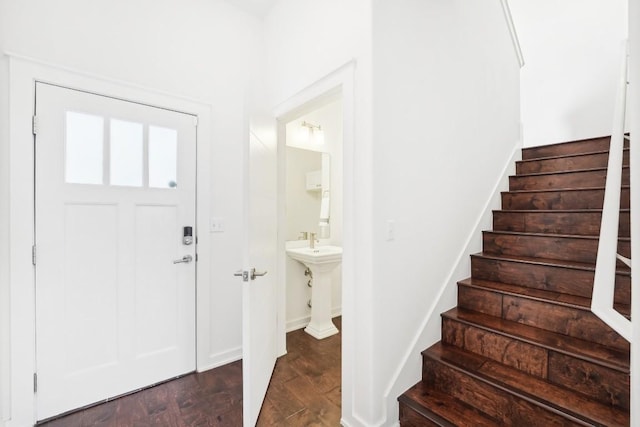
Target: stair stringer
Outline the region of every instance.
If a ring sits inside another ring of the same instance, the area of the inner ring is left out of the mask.
[[[492,229],[493,211],[501,208],[501,191],[506,191],[509,187],[509,176],[515,174],[516,161],[522,160],[523,141],[520,139],[515,142],[511,154],[507,159],[473,227],[468,234],[464,244],[459,253],[453,266],[432,302],[427,308],[423,319],[403,357],[401,362],[385,389],[383,400],[383,425],[392,427],[398,425],[399,413],[397,397],[419,380],[422,373],[421,351],[441,340],[441,320],[440,313],[448,310],[457,305],[457,282],[468,276],[471,266],[471,254],[482,252],[482,231]]]

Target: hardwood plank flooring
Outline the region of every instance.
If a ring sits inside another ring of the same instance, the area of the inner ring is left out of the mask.
[[[84,427],[89,426],[112,427],[206,427],[242,427],[242,362],[238,361],[206,372],[190,374],[154,387],[78,411],[66,416],[37,425],[45,427]],[[341,413],[341,333],[322,340],[316,340],[301,329],[287,334],[288,354],[278,359],[257,425],[262,426],[339,426]],[[341,330],[341,317],[333,319],[336,326]]]
[[[341,414],[341,333],[322,340],[317,340],[300,329],[287,334],[287,354],[278,359],[257,425],[261,427],[277,425],[294,427],[305,426],[339,426]],[[341,316],[333,319],[337,329],[342,330]]]

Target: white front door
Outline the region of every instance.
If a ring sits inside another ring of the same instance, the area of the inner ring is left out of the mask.
[[[195,370],[195,231],[196,123],[195,116],[37,82],[36,89],[36,208],[34,261],[36,270],[37,419],[41,420]],[[193,244],[183,243],[184,227],[192,227]]]
[[[245,205],[244,228],[246,235],[244,250],[243,307],[243,423],[245,427],[255,426],[276,361],[277,322],[276,287],[277,207],[276,144],[271,145],[262,141],[255,135],[251,134],[248,148],[245,152],[245,174],[244,201]],[[260,273],[269,272],[265,275],[254,277],[252,273],[254,268]]]

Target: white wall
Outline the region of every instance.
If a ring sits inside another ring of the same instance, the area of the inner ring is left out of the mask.
[[[247,137],[245,104],[248,73],[251,54],[256,51],[259,27],[258,21],[224,2],[204,0],[179,1],[175,0],[96,1],[66,0],[51,2],[40,0],[0,0],[0,50],[34,58],[87,73],[201,101],[211,106],[213,124],[209,140],[198,143],[211,145],[210,216],[224,218],[225,232],[212,234],[200,229],[200,238],[210,239],[211,257],[209,261],[211,268],[207,313],[199,312],[199,317],[208,318],[209,330],[199,362],[201,368],[212,367],[239,358],[241,354],[241,289],[232,272],[242,265],[241,241],[242,237],[242,168],[228,166],[242,162],[242,147]],[[7,163],[6,100],[7,77],[5,72],[6,58],[1,62],[0,133],[0,250],[3,263],[0,267],[0,333],[6,330],[8,278],[4,262],[6,258],[6,207],[9,201],[6,182]],[[5,373],[10,364],[7,355],[8,338],[3,334],[0,356],[3,408],[7,407],[9,398]],[[11,167],[32,167],[28,165],[11,165]]]
[[[372,393],[379,409],[374,415],[381,425],[390,425],[398,419],[397,396],[420,379],[420,351],[440,339],[440,311],[455,306],[455,281],[470,276],[468,251],[479,251],[481,236],[475,224],[489,225],[487,204],[491,201],[515,150],[519,145],[519,67],[500,3],[462,0],[374,0],[373,16],[374,182],[373,230],[374,238],[373,327],[375,331],[373,353],[375,378]],[[388,220],[395,223],[395,236],[391,241],[387,237]]]
[[[270,103],[274,106],[286,100],[299,91],[351,60],[362,56],[363,48],[368,42],[368,4],[371,0],[356,0],[350,1],[330,0],[319,2],[308,0],[297,1],[291,0],[280,0],[265,18],[265,35],[267,54],[266,74]]]
[[[511,9],[524,54],[526,64],[522,71],[521,80],[522,97],[521,104],[525,146],[541,145],[606,135],[610,135],[613,121],[613,109],[616,93],[615,87],[619,74],[621,55],[621,43],[627,36],[627,0],[544,0],[532,2],[527,0],[510,0]]]
[[[9,415],[9,397],[8,392],[10,385],[9,341],[10,299],[8,283],[9,275],[9,201],[9,155],[8,132],[8,65],[6,61],[0,58],[0,426],[2,426],[4,418]],[[0,44],[2,40],[2,35],[0,31]]]

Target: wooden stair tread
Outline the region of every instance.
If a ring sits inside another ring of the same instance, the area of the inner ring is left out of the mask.
[[[482,232],[482,242],[483,252],[499,254],[508,254],[514,256],[537,257],[592,263],[596,264],[599,241],[599,236],[545,233],[517,231],[487,230]],[[631,259],[631,251],[630,238],[617,236],[617,253]],[[617,264],[625,265],[619,260]]]
[[[582,297],[565,293],[546,290],[529,288],[517,285],[471,278],[467,278],[458,282],[460,284],[478,289],[483,289],[526,298],[555,304],[581,310],[590,311],[591,303],[591,298]],[[614,308],[623,315],[629,317],[631,309],[630,304],[615,304]]]
[[[597,186],[595,187],[584,187],[572,188],[552,189],[554,188],[548,189],[538,189],[518,190],[514,190],[504,191],[501,193],[506,194],[513,193],[517,194],[526,193],[542,193],[551,192],[584,191],[604,190],[605,188],[602,186]],[[621,188],[624,189],[630,189],[630,185],[622,185]]]
[[[545,209],[532,210],[502,209],[493,211],[493,231],[498,230],[540,233],[561,233],[573,235],[599,236],[602,222],[602,209],[576,209],[572,210],[562,209],[551,210]],[[630,237],[630,209],[619,209],[618,214],[618,236]]]
[[[575,393],[570,390],[526,374],[518,370],[486,358],[455,347],[438,343],[422,352],[424,358],[429,358],[484,383],[555,413],[564,416],[569,420],[584,425],[619,426],[629,426],[629,415],[623,411],[614,407],[605,405]]]
[[[515,231],[487,230],[482,232],[483,252],[499,254],[508,254],[514,256],[537,257],[575,261],[596,264],[599,236],[546,233]],[[626,258],[631,258],[630,237],[617,237],[617,252]]]
[[[592,241],[598,241],[600,236],[580,235],[566,234],[544,233],[520,232],[513,231],[491,230],[486,230],[482,233],[493,234],[520,235],[525,236],[543,237],[556,238],[565,238],[582,239]],[[618,241],[630,242],[630,237],[618,237]]]
[[[609,136],[604,136],[557,143],[547,144],[541,146],[527,147],[522,149],[522,159],[536,159],[534,158],[564,154],[579,153],[583,152],[601,150],[609,150],[611,137]],[[629,147],[629,141],[625,138],[623,145],[625,147]]]
[[[607,175],[607,168],[580,168],[555,171],[519,174],[509,176],[509,189],[514,190],[551,189],[556,190],[568,188],[587,188],[599,186],[605,186]],[[630,168],[626,166],[621,169],[621,181],[620,185],[628,185],[630,181]]]
[[[566,213],[574,214],[587,213],[602,213],[602,209],[542,209],[496,209],[492,212],[515,213],[547,214]],[[622,213],[629,213],[631,209],[620,209],[619,211]]]
[[[487,417],[482,413],[450,395],[439,391],[421,381],[415,385],[404,393],[398,399],[399,402],[407,406],[435,424],[444,427],[452,427],[466,425],[473,419],[473,426],[482,427],[491,427],[499,425],[496,421]]]
[[[572,153],[561,155],[542,157],[532,159],[517,161],[515,169],[516,175],[567,170],[575,170],[579,169],[604,167],[608,165],[609,155],[608,151],[592,151],[583,153]],[[629,165],[629,159],[630,153],[627,148],[622,154],[623,160],[623,165]]]
[[[524,163],[540,161],[549,160],[562,159],[576,157],[587,156],[599,154],[608,154],[610,150],[596,150],[592,151],[582,152],[570,154],[562,154],[550,156],[539,157],[527,159],[516,161],[516,163]],[[622,150],[629,151],[629,147],[626,147]]]
[[[629,356],[628,352],[572,337],[559,333],[553,332],[469,310],[457,307],[441,314],[442,318],[447,318],[521,341],[525,342],[580,359],[607,367],[623,373],[629,373]]]
[[[534,177],[554,175],[571,174],[575,174],[579,173],[590,172],[607,171],[607,167],[600,167],[596,168],[589,168],[570,170],[565,170],[549,172],[545,172],[529,173],[517,175],[510,175],[513,177],[523,178],[524,177]],[[629,166],[623,166],[622,169],[629,169]]]
[[[472,257],[480,257],[498,260],[502,260],[547,266],[553,267],[575,269],[590,271],[595,271],[595,264],[575,261],[565,260],[550,259],[502,254],[497,254],[482,252],[473,254]],[[625,275],[630,275],[630,268],[623,265],[618,265],[616,269],[616,274]]]
[[[502,207],[516,210],[521,209],[574,209],[578,208],[591,209],[602,209],[604,197],[604,188],[585,185],[576,186],[573,188],[569,185],[563,185],[564,189],[557,190],[546,188],[533,188],[521,189],[511,188],[511,191],[505,191],[501,192]],[[625,208],[629,208],[630,204],[630,191],[629,186],[621,186],[621,192],[620,207]]]

